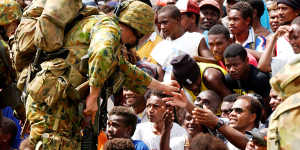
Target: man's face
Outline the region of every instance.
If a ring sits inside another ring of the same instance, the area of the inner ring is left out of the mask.
[[[195,20],[194,22],[193,17],[189,17],[186,13],[181,13],[181,24],[185,31],[190,31],[192,26],[193,23],[194,25]]]
[[[240,11],[233,9],[232,8],[229,12],[228,17],[229,23],[229,27],[228,27],[232,34],[234,35],[244,33],[244,32],[249,30],[249,28],[248,28],[250,24],[251,18],[244,19],[242,16]]]
[[[278,4],[279,17],[279,21],[280,25],[287,25],[291,23],[293,19],[297,17],[298,15],[298,13],[291,7],[285,4],[281,3]]]
[[[277,10],[274,10],[269,12],[270,20],[270,25],[273,32],[275,33],[279,27],[280,26],[279,21],[279,14]]]
[[[192,116],[190,113],[186,113],[185,119],[183,125],[183,126],[192,138],[193,137],[196,135],[196,134],[201,132],[202,130],[202,126],[199,124],[195,122],[195,118],[194,120]]]
[[[230,119],[229,118],[229,115],[232,111],[233,102],[230,102],[224,101],[221,106],[221,117],[226,118]]]
[[[120,22],[121,34],[121,40],[123,44],[125,44],[128,49],[129,49],[137,45],[138,40],[137,33],[136,34],[134,30],[133,32],[133,29],[129,27],[128,26],[121,23]]]
[[[225,58],[225,64],[226,68],[232,79],[236,80],[240,80],[241,79],[246,75],[247,75],[248,71],[248,58],[247,58],[244,60],[242,60],[240,56],[235,56],[237,57],[233,57]]]
[[[208,93],[204,91],[205,92],[201,92],[197,97],[195,102],[193,103],[197,106],[203,108],[203,106],[204,106],[213,112],[216,113],[218,108],[218,103],[216,102],[217,100],[213,98],[213,96]]]
[[[107,135],[109,140],[110,140],[114,138],[130,138],[131,134],[131,128],[125,124],[125,118],[123,116],[117,115],[112,115],[108,117],[107,124]]]
[[[220,14],[215,7],[209,5],[205,5],[201,7],[200,12],[200,18],[199,23],[201,28],[205,30],[209,30],[210,28],[216,24],[217,24]]]
[[[146,107],[147,113],[148,118],[150,122],[155,123],[162,121],[163,117],[163,115],[165,112],[167,108],[166,109],[166,105],[162,100],[162,99],[156,96],[154,96],[152,95],[147,101]]]
[[[230,120],[229,125],[234,128],[238,130],[243,132],[253,125],[255,124],[255,119],[256,115],[251,113],[249,110],[250,106],[250,102],[248,100],[244,99],[237,99],[237,101],[233,103],[232,110],[234,110],[230,113],[229,118]]]
[[[180,21],[175,19],[169,16],[168,12],[163,12],[158,14],[158,23],[160,26],[161,31],[164,37],[173,37],[175,33],[175,32],[174,28],[180,24]]]
[[[209,35],[208,36],[208,41],[211,52],[212,51],[214,58],[218,61],[222,61],[223,59],[223,54],[227,46],[231,43],[230,40],[226,39],[224,34],[211,34]]]
[[[273,90],[271,90],[270,93],[270,102],[269,103],[272,109],[273,112],[281,102],[282,101],[278,94]]]
[[[123,93],[123,97],[125,98],[125,102],[127,106],[134,107],[136,107],[143,103],[144,100],[145,102],[144,97],[143,95],[140,95],[130,90],[124,90]]]
[[[300,26],[296,24],[292,24],[290,27],[289,37],[289,41],[292,46],[295,53],[298,54],[300,53]]]

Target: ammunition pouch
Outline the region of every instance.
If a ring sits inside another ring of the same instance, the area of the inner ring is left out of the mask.
[[[87,53],[86,55],[85,55],[81,58],[79,67],[79,71],[82,75],[87,77],[88,75],[88,63],[89,57]]]

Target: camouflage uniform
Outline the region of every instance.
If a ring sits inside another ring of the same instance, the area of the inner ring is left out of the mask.
[[[6,26],[11,24],[12,23],[21,19],[22,13],[21,6],[16,1],[12,0],[1,0],[0,3],[0,26]],[[9,79],[5,80],[5,78],[10,77],[10,74],[8,72],[7,67],[5,68],[4,66],[6,65],[2,59],[2,57],[0,57],[0,69],[1,75],[0,80],[5,82],[0,83],[2,84],[5,83],[7,85],[8,85],[7,83],[11,83],[12,79]],[[0,41],[2,46],[1,48],[5,49],[5,56],[3,57],[6,57],[8,61],[10,60],[9,57],[9,47],[6,40],[5,42],[3,38],[0,34]],[[0,88],[4,88],[3,87],[1,84]],[[0,55],[2,55],[1,53]]]
[[[36,51],[36,47],[48,52],[52,52],[57,50],[63,46],[64,36],[64,32],[66,25],[79,15],[78,11],[82,8],[82,4],[81,0],[33,0],[32,4],[24,12],[21,21],[16,31],[16,40],[18,41],[14,50],[14,61],[17,71],[22,71],[22,69],[32,62]]]
[[[81,116],[82,112],[78,109],[79,101],[79,97],[78,93],[74,88],[83,83],[86,79],[78,72],[79,64],[81,57],[88,53],[90,57],[89,62],[89,75],[90,77],[89,84],[96,87],[102,88],[107,80],[113,81],[112,85],[109,89],[113,92],[117,91],[121,85],[125,85],[130,89],[140,93],[145,92],[146,88],[150,83],[152,79],[142,71],[133,65],[127,62],[120,53],[121,41],[121,33],[118,20],[114,17],[110,17],[104,14],[96,15],[92,15],[85,9],[80,12],[88,16],[78,21],[69,31],[64,38],[64,48],[68,49],[69,53],[66,59],[58,58],[52,60],[46,61],[41,64],[41,71],[38,72],[33,80],[29,83],[28,90],[29,94],[26,105],[26,113],[31,125],[30,138],[30,142],[34,145],[40,145],[45,149],[80,149],[79,135]],[[144,34],[153,31],[154,19],[154,14],[150,7],[141,2],[136,1],[131,3],[127,8],[122,10],[119,17],[120,21],[132,25],[134,29]],[[32,38],[29,32],[26,32],[28,28],[19,28],[20,34],[24,38],[17,43],[19,48],[22,47],[24,48],[33,41],[26,41]],[[144,11],[146,8],[150,17],[144,15],[134,16],[140,19],[144,23],[151,27],[151,30],[144,28],[146,25],[136,23],[135,20],[130,20],[130,15],[137,15],[132,9],[138,9]],[[26,75],[26,68],[22,73]],[[20,79],[25,79],[21,75]]]
[[[11,66],[9,50],[9,46],[8,43],[2,38],[6,37],[6,35],[3,35],[3,37],[0,34],[0,81],[1,81],[0,85],[0,89],[2,89],[0,96],[0,98],[1,102],[0,107],[10,106],[14,107],[16,103],[14,100],[16,99],[12,99],[10,93],[8,92],[13,86],[12,84],[14,80],[14,72]],[[11,26],[11,24],[20,20],[22,15],[22,13],[21,6],[16,1],[12,0],[1,0],[0,3],[0,26]],[[10,91],[15,91],[15,88]]]
[[[21,6],[14,0],[1,0],[0,3],[0,15],[1,13],[0,20],[0,26],[3,26],[8,25],[13,22],[21,19],[22,13]]]
[[[300,145],[300,130],[299,126],[300,122],[300,85],[299,87],[300,79],[300,56],[293,61],[285,66],[279,73],[270,80],[272,87],[279,95],[284,101],[280,104],[272,114],[270,120],[267,139],[267,146],[268,150],[280,150],[278,149],[294,150],[299,149]]]

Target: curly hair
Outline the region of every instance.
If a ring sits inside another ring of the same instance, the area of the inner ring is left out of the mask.
[[[227,150],[227,146],[219,139],[214,136],[213,136],[209,134],[199,133],[192,139],[191,144],[190,146],[191,150]]]
[[[124,119],[124,123],[127,127],[129,126],[133,129],[131,134],[132,136],[136,128],[137,121],[137,117],[133,110],[131,108],[123,106],[116,106],[114,107],[113,107],[111,111],[108,114],[108,116],[117,115],[124,117],[125,121]]]
[[[105,145],[104,146],[104,150],[135,150],[135,147],[133,143],[130,139],[120,138],[114,138],[114,139],[107,141]]]

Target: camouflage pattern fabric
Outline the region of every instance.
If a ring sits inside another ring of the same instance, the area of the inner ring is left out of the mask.
[[[39,141],[43,141],[43,149],[58,149],[53,147],[58,147],[61,149],[80,149],[80,128],[82,116],[82,112],[79,108],[80,104],[80,98],[77,91],[75,89],[74,80],[76,76],[80,78],[81,74],[77,74],[72,71],[74,68],[66,64],[64,59],[57,58],[53,60],[45,62],[41,64],[42,69],[29,84],[28,89],[29,94],[26,105],[26,114],[31,126],[30,139],[31,144],[36,145]]]
[[[275,76],[271,78],[270,83],[272,87],[279,95],[282,99],[285,99],[290,96],[300,91],[300,85],[299,87],[300,77],[300,55],[298,54],[293,60],[286,65],[285,65],[283,69],[278,72]]]
[[[61,145],[64,149],[69,149],[68,145],[72,145],[72,149],[78,149],[80,146],[74,148],[73,146],[79,136],[80,115],[82,114],[78,109],[78,103],[76,99],[76,91],[72,90],[79,85],[84,82],[84,78],[79,74],[78,69],[80,58],[89,52],[90,57],[89,64],[89,72],[90,78],[89,82],[91,86],[102,87],[105,81],[109,78],[114,82],[110,89],[112,93],[118,90],[122,84],[130,89],[139,93],[144,93],[151,81],[153,79],[135,66],[126,61],[120,53],[121,42],[120,39],[120,30],[118,22],[115,17],[110,17],[103,14],[86,17],[75,24],[66,35],[64,40],[65,46],[70,52],[66,60],[56,59],[42,63],[42,69],[30,83],[28,88],[29,94],[26,106],[26,113],[31,125],[30,139],[31,143],[35,145],[41,141],[46,141],[42,134],[47,133],[47,141],[54,141],[44,149],[51,149],[56,146],[59,140],[64,139],[77,139],[70,142],[63,140],[65,144]],[[43,146],[48,145],[43,142]],[[60,137],[58,141],[56,137]]]
[[[119,17],[119,21],[128,25],[142,34],[146,34],[151,33],[154,31],[154,12],[151,7],[144,3],[139,1],[134,1],[130,0],[132,1],[126,1],[122,2],[121,9],[122,10]]]
[[[300,130],[299,126],[300,122],[300,89],[299,85],[300,81],[300,73],[299,69],[300,65],[300,55],[297,55],[294,59],[284,66],[284,68],[273,77],[271,78],[270,83],[272,87],[279,95],[283,100],[283,101],[276,109],[272,114],[270,120],[268,132],[268,136],[267,145],[268,150],[280,150],[278,149],[294,150],[299,149],[300,145],[299,140],[300,142]]]
[[[299,92],[284,100],[276,109],[272,114],[271,117],[268,130],[267,143],[267,149],[270,150],[278,150],[282,149],[287,150],[295,150],[299,149],[300,145],[300,130],[299,126],[300,122],[300,94]]]
[[[14,52],[14,60],[17,71],[21,71],[25,66],[31,63],[37,47],[48,52],[52,52],[57,50],[63,46],[65,26],[78,16],[79,12],[82,7],[82,3],[81,0],[34,0],[28,9],[24,12],[20,23],[16,31],[15,40],[18,41],[15,47]]]
[[[0,26],[3,26],[8,25],[13,22],[21,19],[22,14],[22,10],[20,5],[14,0],[1,0],[0,3]]]
[[[119,72],[124,75],[124,85],[130,89],[139,93],[144,93],[146,90],[152,79],[146,74],[144,72],[128,62],[120,55],[120,46],[121,48],[120,41],[120,29],[116,19],[103,15],[97,16],[101,23],[96,24],[91,32],[91,41],[89,49],[89,85],[95,87],[102,88],[105,81],[111,76]]]

